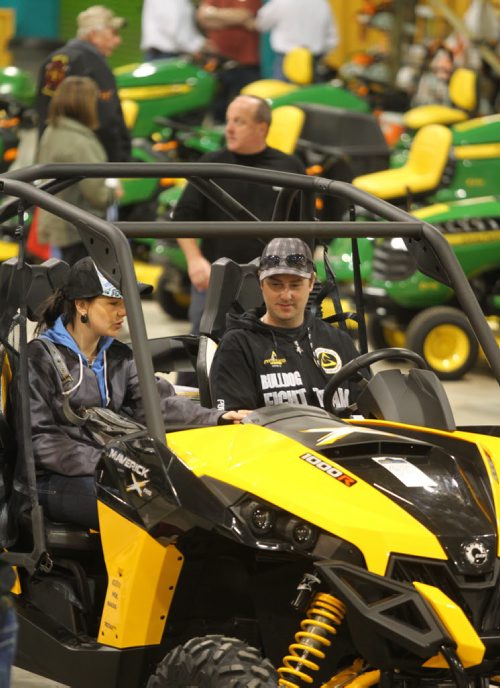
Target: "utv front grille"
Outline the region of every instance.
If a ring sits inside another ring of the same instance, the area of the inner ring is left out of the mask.
[[[454,572],[449,562],[439,562],[407,557],[392,556],[387,573],[389,578],[406,583],[421,582],[439,589],[462,609],[475,628],[481,632],[500,632],[500,592],[498,582],[500,568],[498,559],[495,565],[494,571],[483,575],[471,576],[464,576]]]
[[[408,251],[398,245],[394,246],[394,240],[384,240],[376,244],[373,257],[373,277],[378,280],[383,280],[398,281],[409,278],[416,271],[416,263],[414,259]]]

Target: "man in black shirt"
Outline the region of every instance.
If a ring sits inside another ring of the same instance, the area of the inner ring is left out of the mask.
[[[124,119],[113,73],[106,60],[121,43],[119,31],[126,23],[125,19],[117,16],[109,9],[100,5],[95,5],[80,13],[77,18],[78,29],[76,38],[48,56],[40,70],[37,89],[36,109],[39,117],[39,131],[40,137],[46,126],[49,103],[57,87],[65,77],[72,75],[91,77],[96,83],[99,91],[98,108],[99,127],[96,134],[106,151],[109,161],[117,162],[130,160],[131,145],[130,138]]]
[[[253,96],[240,95],[231,102],[226,112],[226,148],[204,156],[201,161],[244,165],[251,167],[303,174],[305,169],[297,158],[265,145],[271,119],[271,111],[266,101]],[[189,276],[192,284],[192,300],[189,314],[193,332],[198,333],[212,262],[220,257],[228,257],[239,263],[246,263],[258,257],[262,253],[263,242],[258,239],[246,238],[235,238],[216,238],[202,239],[200,246],[195,239],[178,239],[179,243],[187,259]],[[279,189],[264,185],[229,178],[215,180],[219,185],[261,220],[270,220]],[[226,221],[232,219],[192,185],[188,184],[174,212],[174,219],[184,221]]]
[[[359,355],[349,334],[326,323],[306,310],[307,301],[314,284],[315,274],[312,256],[308,246],[301,239],[279,238],[271,241],[265,248],[260,261],[259,276],[265,308],[257,311],[250,311],[238,317],[228,316],[228,328],[217,349],[210,372],[212,394],[218,409],[225,410],[242,408],[251,409],[283,403],[303,404],[323,407],[324,389],[331,375],[335,373],[347,362]],[[355,399],[357,390],[353,385],[347,384],[336,391],[333,400],[336,409],[347,408]]]

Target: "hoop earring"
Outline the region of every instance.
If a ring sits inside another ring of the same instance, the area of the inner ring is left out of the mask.
[[[89,319],[88,320],[88,315],[89,314],[85,313],[80,316],[81,323],[86,324],[87,324]]]

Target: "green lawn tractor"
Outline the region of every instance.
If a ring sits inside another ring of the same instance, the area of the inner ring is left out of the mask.
[[[273,111],[273,119],[268,139],[269,144],[288,152],[293,151],[303,162],[307,170],[313,174],[320,174],[327,178],[350,182],[357,175],[365,172],[382,169],[388,164],[390,152],[377,121],[372,115],[306,102],[292,106],[283,106]],[[164,265],[164,271],[158,286],[157,295],[164,310],[174,317],[185,318],[190,300],[190,286],[185,259],[176,242],[145,240],[140,242],[149,248],[149,258],[152,263]],[[218,149],[224,142],[223,131],[212,131],[185,129],[179,133],[183,146],[200,153]],[[317,216],[321,219],[340,220],[348,211],[348,204],[341,198],[318,193],[315,199]],[[170,217],[183,189],[181,182],[163,191],[159,196],[158,211],[161,218]],[[317,268],[322,275],[323,264],[320,260]]]
[[[445,285],[421,273],[401,238],[372,243],[372,274],[365,287],[365,294],[371,315],[369,327],[372,340],[377,347],[383,342],[406,346],[422,355],[428,365],[441,379],[450,380],[460,379],[476,364],[480,350],[473,332],[452,291]],[[491,196],[482,198],[434,205],[414,212],[414,216],[429,222],[439,229],[453,250],[500,344],[500,196]]]

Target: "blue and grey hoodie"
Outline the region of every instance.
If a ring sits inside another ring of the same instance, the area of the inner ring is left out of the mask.
[[[68,421],[63,408],[64,397],[61,379],[51,355],[39,337],[28,343],[31,421],[34,453],[38,472],[48,471],[70,476],[92,475],[103,450],[82,426],[73,425]],[[95,406],[107,406],[117,412],[126,414],[145,424],[145,419],[136,367],[131,349],[120,341],[112,338],[102,338],[97,358],[91,367],[62,322],[58,320],[52,328],[43,333],[44,337],[54,342],[58,348],[74,381],[74,386],[69,396],[69,402],[74,411]],[[165,378],[157,381],[160,398],[161,410],[165,423],[177,425],[217,425],[222,412],[202,407],[187,398],[176,395],[174,387]]]
[[[98,353],[92,365],[92,370],[96,376],[102,401],[101,405],[105,407],[109,405],[110,399],[106,376],[107,370],[106,352],[114,341],[113,337],[101,337],[98,346]],[[80,369],[84,364],[89,366],[89,362],[85,356],[80,350],[77,344],[65,326],[60,315],[53,327],[46,330],[40,335],[41,339],[47,339],[58,345],[66,347],[72,351],[80,359]],[[81,371],[79,376],[79,380],[75,380],[75,391],[81,382],[83,376]]]

